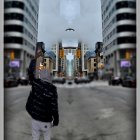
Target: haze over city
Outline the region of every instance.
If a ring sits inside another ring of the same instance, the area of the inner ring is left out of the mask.
[[[71,44],[73,44],[79,40],[90,46],[88,47],[94,49],[96,41],[102,41],[102,32],[101,11],[101,5],[100,0],[67,0],[57,0],[53,1],[47,0],[40,0],[39,13],[38,37],[38,41],[42,41],[45,42],[46,46],[50,48],[54,42],[56,42],[60,40],[62,40],[67,43],[72,42]],[[74,31],[64,31],[68,28],[72,28],[76,30]]]

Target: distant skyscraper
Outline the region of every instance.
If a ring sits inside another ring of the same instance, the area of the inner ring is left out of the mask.
[[[39,4],[39,0],[5,0],[4,3],[4,44],[5,64],[5,68],[6,72],[16,73],[19,76],[26,76],[27,70],[28,67],[31,59],[35,54],[35,49],[37,40],[38,30],[38,20]]]
[[[131,62],[133,58],[136,54],[136,0],[101,0],[102,18],[103,41],[103,46],[105,58],[106,68],[107,71],[112,71],[115,76],[124,76],[129,73],[133,74],[132,73],[131,68]]]
[[[53,51],[56,57],[55,62],[55,64],[53,70],[53,75],[56,76],[57,76],[58,68],[59,54],[59,43],[57,43],[53,45],[51,49],[52,51],[52,53]]]

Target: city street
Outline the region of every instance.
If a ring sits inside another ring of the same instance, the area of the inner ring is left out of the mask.
[[[134,88],[125,88],[121,86],[108,86],[107,82],[101,81],[95,81],[89,84],[73,85],[58,85],[59,106],[60,122],[58,127],[52,128],[52,140],[135,140],[135,121],[136,109],[135,105],[136,93]],[[31,140],[31,119],[27,112],[26,113],[25,106],[26,102],[31,86],[19,86],[16,88],[6,88],[4,96],[5,96],[5,140]]]

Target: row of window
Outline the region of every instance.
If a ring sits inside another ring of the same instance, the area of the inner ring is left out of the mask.
[[[29,24],[29,26],[31,29],[35,34],[36,36],[37,34],[37,32],[35,28],[34,27],[26,17],[24,17],[24,21],[28,26]]]
[[[116,28],[114,28],[103,40],[104,43],[108,41],[116,32]]]
[[[119,25],[121,26],[117,26],[117,33],[126,31],[130,32],[128,31],[135,32],[136,32],[136,26],[134,25]]]
[[[125,8],[134,8],[135,10],[136,6],[136,2],[132,1],[124,1],[120,2],[117,2],[116,5],[116,9]]]
[[[23,2],[13,1],[8,1],[10,2],[5,2],[4,4],[4,8],[18,8],[23,9],[27,12],[29,16],[32,20],[35,25],[37,26],[37,22],[29,10],[24,4]]]
[[[116,23],[116,17],[114,17],[107,26],[104,30],[103,33],[103,35],[105,35],[107,31],[111,28],[114,23]]]
[[[115,22],[122,20],[136,20],[136,14],[134,13],[120,13],[122,14],[117,14],[116,17],[114,17],[104,30],[103,33],[103,35],[110,29]]]
[[[29,38],[35,42],[36,42],[36,38],[25,28],[24,27],[24,32]]]
[[[7,32],[14,31],[15,31],[23,33],[23,26],[19,25],[4,25],[4,32],[5,32],[9,31]]]
[[[38,18],[38,13],[34,6],[32,5],[31,0],[27,0],[28,3],[31,8],[31,9],[35,14]]]
[[[103,27],[112,15],[116,9],[115,5],[110,11],[106,18],[105,18],[103,22]],[[103,20],[103,16],[102,14],[102,18]]]
[[[134,43],[135,45],[136,41],[136,37],[121,37],[117,38],[117,44],[131,43]]]
[[[23,14],[15,13],[5,13],[4,16],[4,20],[14,20],[14,19],[18,20],[23,21],[24,17]]]
[[[116,45],[117,44],[117,40],[116,39],[114,40],[109,44],[105,47],[105,51],[111,48],[111,47]]]
[[[121,26],[117,26],[117,28],[114,28],[103,40],[104,43],[110,39],[117,31],[117,33],[124,32],[130,32],[128,31],[132,32],[136,32],[136,26],[134,25],[119,25]]]
[[[110,0],[108,3],[108,5],[104,8],[105,10],[103,12],[104,17],[106,13],[111,6],[112,2],[114,1]]]
[[[134,1],[119,1],[121,2],[117,2],[115,6],[115,7],[112,8],[112,10],[110,10],[110,15],[112,11],[113,12],[116,10],[114,9],[127,8],[134,8],[135,10],[136,6],[136,2]],[[112,0],[111,0],[107,3],[109,4],[105,7],[107,8],[103,8],[106,10],[103,11],[103,15],[101,16],[105,16],[111,6],[112,2]]]
[[[15,13],[5,13],[4,16],[4,20],[16,20],[25,21],[25,23],[27,23],[32,29],[35,33],[36,35],[37,33],[37,32],[33,25],[29,22],[29,21],[23,14]]]
[[[4,43],[12,43],[23,44],[23,38],[19,37],[4,37]]]
[[[130,1],[124,1],[116,3],[116,5],[110,10],[108,15],[106,17],[103,22],[103,28],[104,26],[107,22],[111,16],[114,12],[116,10],[122,8],[134,8],[135,10],[136,6],[136,2],[132,1],[134,2]],[[117,21],[125,19],[130,19],[135,20],[136,19],[136,15],[134,14],[124,13],[126,14],[118,15],[117,20]],[[108,13],[108,10],[111,4],[111,2],[109,2],[107,6],[103,12],[102,16],[102,20],[103,18],[106,14],[107,11]]]
[[[24,9],[24,3],[19,1],[9,1],[7,2],[8,1],[4,2],[4,6],[5,10],[7,8],[17,8]]]
[[[13,32],[14,31],[24,33],[32,40],[35,42],[36,42],[36,39],[27,29],[20,25],[4,25],[4,31],[7,32],[11,32],[9,31]]]
[[[31,19],[32,19],[34,25],[35,24],[37,27],[37,20],[35,20],[35,19],[27,7],[25,7],[25,10]]]
[[[23,45],[27,46],[33,50],[35,50],[35,46],[34,46],[26,40],[21,37],[4,37],[4,43],[14,43]]]
[[[118,38],[114,40],[109,44],[105,47],[105,51],[118,44],[118,45],[123,44],[129,43],[136,44],[136,37],[118,37]]]
[[[122,14],[117,14],[116,19],[117,17],[117,21],[124,20],[136,20],[136,14],[134,13],[120,13]]]
[[[28,46],[30,49],[35,50],[35,46],[34,46],[29,42],[27,40],[23,39],[23,45]]]

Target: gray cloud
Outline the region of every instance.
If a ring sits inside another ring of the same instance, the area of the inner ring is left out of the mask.
[[[68,39],[72,40],[72,39],[76,40],[80,40],[85,43],[90,47],[94,47],[96,42],[98,41],[102,41],[102,32],[101,13],[100,0],[80,0],[80,15],[79,15],[75,18],[71,24],[69,24],[67,19],[61,15],[60,14],[60,1],[62,0],[40,0],[39,18],[38,35],[38,41],[42,41],[45,42],[46,46],[49,47],[50,47],[56,42],[63,39],[67,40]],[[65,29],[70,28],[68,27],[76,29],[75,30],[75,32],[66,32]]]

